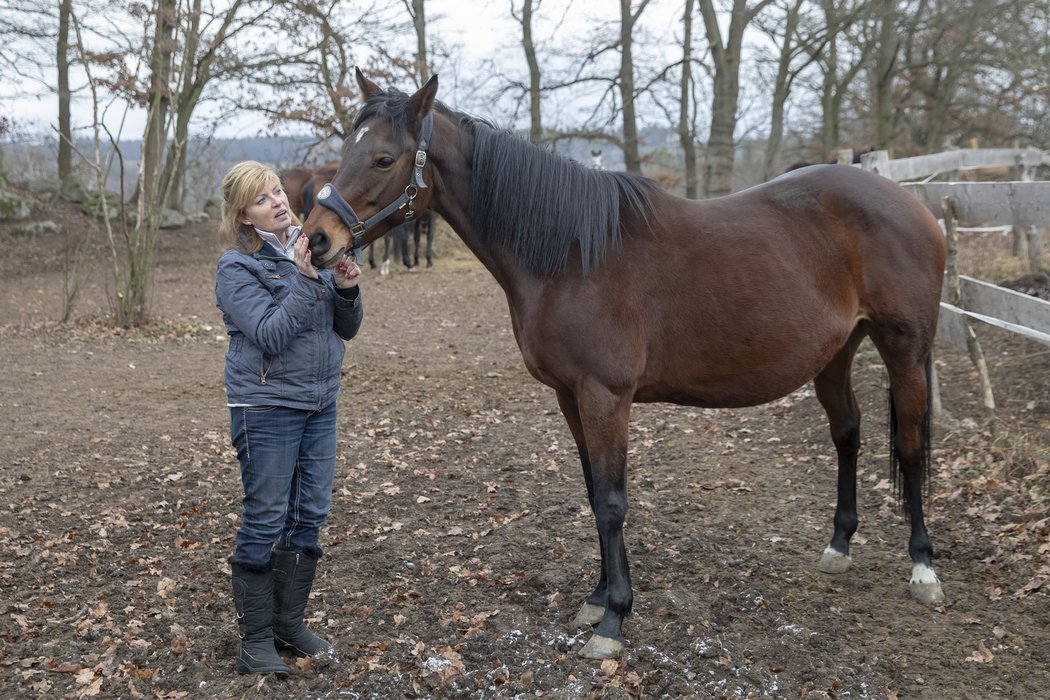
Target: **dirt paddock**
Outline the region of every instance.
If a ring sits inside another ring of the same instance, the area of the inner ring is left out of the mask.
[[[106,321],[110,260],[103,235],[95,230],[72,323],[58,324],[76,236],[92,228],[72,210],[43,202],[34,216],[59,221],[61,232],[25,236],[2,224],[0,340],[5,364],[0,501],[0,694],[5,698],[528,698],[1046,698],[1050,684],[1050,512],[1050,349],[993,329],[978,329],[993,375],[1002,428],[995,439],[982,429],[978,382],[966,355],[938,345],[937,364],[946,413],[937,420],[929,528],[947,601],[929,610],[908,597],[907,525],[896,511],[888,468],[884,369],[869,344],[858,355],[853,375],[865,417],[854,568],[837,578],[817,572],[816,563],[831,534],[836,466],[824,416],[809,386],[775,403],[747,410],[704,410],[664,405],[636,405],[632,420],[627,538],[636,608],[624,627],[630,644],[624,658],[597,663],[576,657],[587,635],[568,624],[597,578],[598,547],[576,454],[552,392],[527,375],[512,336],[504,297],[492,277],[442,228],[433,270],[364,273],[366,320],[345,361],[334,506],[322,541],[326,552],[308,614],[310,624],[338,646],[342,663],[319,671],[302,662],[288,680],[237,676],[231,661],[237,639],[226,564],[239,514],[239,477],[229,438],[221,377],[225,342],[213,295],[215,251],[211,224],[161,232],[151,326],[118,330]],[[1002,240],[975,240],[964,254],[964,268],[998,259]]]

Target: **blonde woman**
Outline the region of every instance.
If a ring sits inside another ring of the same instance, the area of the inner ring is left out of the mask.
[[[331,504],[336,452],[336,407],[345,342],[357,334],[364,314],[358,285],[360,270],[351,255],[333,271],[315,269],[311,263],[309,249],[275,170],[250,160],[232,166],[223,179],[220,239],[225,249],[217,266],[216,297],[230,340],[225,362],[225,386],[230,415],[230,435],[239,460],[243,490],[243,511],[230,564],[240,643],[234,660],[237,672],[289,674],[290,669],[276,649],[314,658],[314,666],[323,666],[336,658],[332,644],[314,635],[302,621],[322,551],[317,541]]]

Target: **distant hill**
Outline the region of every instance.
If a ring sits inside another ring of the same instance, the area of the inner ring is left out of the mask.
[[[334,141],[321,148],[316,147],[313,137],[263,137],[196,139],[188,145],[188,169],[191,174],[186,183],[186,212],[199,210],[207,200],[217,198],[222,176],[231,164],[247,159],[258,160],[279,170],[306,162],[316,164],[332,158],[338,152],[340,144]],[[56,173],[57,149],[54,141],[0,142],[9,179],[16,183],[37,179],[54,179]],[[664,186],[675,189],[679,188],[681,155],[676,133],[669,129],[647,128],[640,131],[641,149],[646,174],[660,180]],[[573,139],[558,142],[554,150],[589,166],[595,166],[594,151],[600,151],[600,166],[610,170],[621,170],[624,166],[622,150],[614,143]],[[124,191],[128,197],[135,190],[141,153],[141,140],[119,142],[124,172]],[[761,142],[747,141],[738,146],[738,170],[748,172],[757,167],[749,162],[757,159],[754,149],[761,146]],[[113,191],[121,190],[119,160],[114,157],[107,173],[107,188]],[[74,158],[81,181],[89,184],[95,176],[82,160]],[[86,139],[77,143],[77,150],[90,158],[94,151],[94,145]],[[743,176],[740,186],[754,184],[754,177]],[[109,157],[108,150],[102,157]]]

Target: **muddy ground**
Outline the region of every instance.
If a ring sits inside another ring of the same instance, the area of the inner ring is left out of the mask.
[[[237,640],[226,565],[239,515],[240,481],[229,439],[221,378],[225,341],[213,297],[213,223],[161,233],[151,326],[116,330],[108,320],[109,257],[105,235],[64,204],[39,202],[33,217],[59,221],[60,232],[25,235],[0,225],[0,339],[5,367],[0,454],[0,696],[7,698],[399,698],[681,698],[1046,698],[1050,684],[1048,489],[1050,482],[1050,348],[986,328],[978,329],[992,370],[1001,423],[996,439],[983,429],[978,380],[966,355],[939,345],[937,359],[946,414],[938,418],[929,524],[947,602],[931,610],[908,597],[907,525],[897,513],[888,476],[884,371],[870,345],[863,347],[853,374],[866,418],[859,491],[861,523],[851,572],[832,578],[814,566],[831,533],[836,467],[823,415],[809,386],[768,406],[742,410],[703,410],[665,405],[636,405],[632,420],[627,538],[636,598],[624,631],[631,644],[621,661],[592,662],[576,657],[587,636],[569,623],[596,580],[599,552],[577,460],[552,391],[528,377],[514,342],[502,291],[446,230],[439,231],[434,269],[363,276],[366,322],[346,354],[335,498],[308,620],[341,651],[341,664],[321,670],[300,663],[289,680],[237,676],[231,659]],[[71,323],[58,324],[77,240],[85,231],[91,238]],[[963,268],[1000,266],[1009,242],[985,237],[964,253]]]

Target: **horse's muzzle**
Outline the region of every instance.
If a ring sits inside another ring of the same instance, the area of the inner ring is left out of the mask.
[[[309,243],[308,246],[313,256],[323,255],[329,251],[331,246],[331,238],[325,233],[323,229],[320,229],[309,235],[308,239]]]

